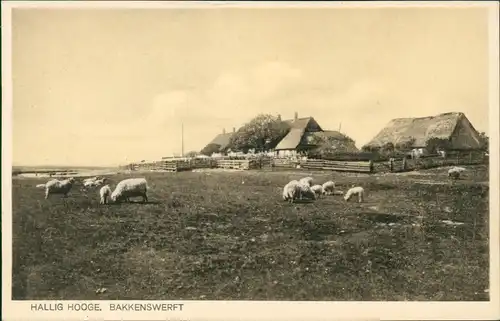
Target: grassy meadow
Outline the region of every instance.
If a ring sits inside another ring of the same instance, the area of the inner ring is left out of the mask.
[[[150,188],[148,203],[99,205],[98,188],[84,193],[80,184],[74,186],[67,200],[56,194],[44,200],[44,190],[34,187],[48,179],[32,178],[13,178],[13,300],[152,299],[216,300],[489,300],[489,254],[488,231],[489,195],[487,166],[470,166],[464,178],[452,183],[447,178],[447,168],[400,174],[366,175],[331,172],[283,171],[149,173],[122,174],[109,177],[112,189],[119,180],[129,177],[146,177]],[[311,175],[319,184],[331,179],[344,191],[354,183],[363,186],[368,193],[364,203],[346,202],[339,196],[328,196],[311,203],[288,204],[281,199],[282,187],[290,180]],[[442,220],[464,223],[459,225],[447,224]],[[105,293],[97,293],[100,288],[106,288]]]

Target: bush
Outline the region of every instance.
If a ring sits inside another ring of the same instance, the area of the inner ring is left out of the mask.
[[[220,150],[221,145],[215,144],[209,144],[203,148],[200,152],[202,154],[208,156],[210,156],[214,153],[218,153]]]
[[[429,154],[435,154],[439,150],[447,151],[451,149],[451,142],[449,139],[437,138],[435,137],[428,140],[427,139],[426,145],[426,149]]]

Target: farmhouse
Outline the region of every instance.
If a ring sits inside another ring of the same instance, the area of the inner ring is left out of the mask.
[[[434,116],[415,118],[399,118],[391,120],[370,142],[366,144],[363,148],[378,148],[383,146],[388,143],[392,143],[395,146],[407,144],[409,148],[425,148],[428,140],[435,138],[447,140],[449,143],[449,149],[454,150],[471,150],[483,148],[483,144],[479,134],[467,118],[464,113],[458,112],[450,112]]]
[[[278,143],[274,149],[277,156],[287,156],[300,154],[308,151],[326,143],[333,149],[344,151],[358,151],[353,140],[337,131],[323,130],[313,117],[309,117],[299,118],[296,111],[294,119],[282,120],[289,130],[286,136]],[[207,146],[211,145],[218,146],[218,150],[221,151],[229,144],[230,139],[235,132],[235,128],[233,128],[233,133],[228,133],[224,132],[215,137]]]
[[[347,151],[357,151],[354,142],[344,135],[337,131],[323,130],[321,127],[313,117],[298,118],[298,114],[296,111],[294,119],[284,120],[290,129],[287,135],[279,142],[275,148],[276,156],[284,156],[295,155],[309,151],[326,142],[330,145],[338,150]]]
[[[222,133],[217,135],[207,146],[209,145],[213,145],[218,147],[218,151],[220,151],[224,150],[229,143],[231,138],[236,131],[235,127],[234,129],[233,127],[233,131],[229,133],[226,133],[225,129],[223,129]]]

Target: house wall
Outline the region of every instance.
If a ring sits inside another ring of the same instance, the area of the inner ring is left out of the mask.
[[[451,137],[451,142],[454,149],[462,149],[466,150],[473,149],[477,149],[481,148],[481,142],[479,136],[477,132],[472,126],[466,117],[462,117],[458,123]]]
[[[298,154],[296,150],[279,150],[277,151],[276,152],[276,156],[279,157],[286,157],[297,156],[297,154]]]

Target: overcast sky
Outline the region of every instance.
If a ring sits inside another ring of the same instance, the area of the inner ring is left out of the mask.
[[[337,130],[342,121],[342,131],[354,139],[360,148],[393,118],[424,116],[453,111],[464,112],[479,131],[488,131],[488,18],[486,9],[410,8],[359,9],[235,9],[95,10],[69,10],[13,9],[13,151],[13,164],[108,165],[168,156],[181,151],[181,118],[185,128],[185,151],[201,149],[224,128],[228,131],[240,126],[258,113],[282,114],[282,118],[292,118],[296,110],[300,117],[313,116],[324,129]]]

